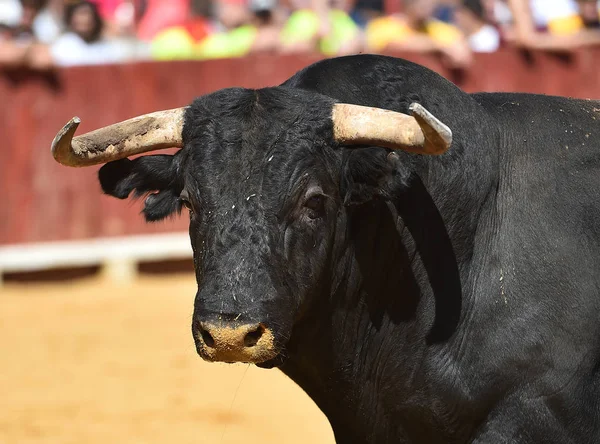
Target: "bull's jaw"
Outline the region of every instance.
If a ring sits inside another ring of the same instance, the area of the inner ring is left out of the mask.
[[[280,353],[273,358],[263,362],[257,363],[255,363],[256,366],[260,368],[266,369],[270,369],[279,367],[285,363],[286,359],[285,354],[282,350]]]

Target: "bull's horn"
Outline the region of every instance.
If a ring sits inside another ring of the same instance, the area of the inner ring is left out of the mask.
[[[178,108],[169,110],[150,113],[98,129],[76,137],[73,136],[80,122],[79,117],[74,117],[61,129],[53,140],[51,150],[54,158],[61,164],[76,167],[90,166],[124,158],[132,155],[165,148],[182,147],[182,135],[183,121],[185,108]]]
[[[350,144],[373,145],[423,154],[438,155],[447,151],[452,142],[452,131],[444,124],[417,102],[410,105],[411,116],[396,112],[382,109],[349,104],[334,104],[332,115],[335,140],[342,144]]]

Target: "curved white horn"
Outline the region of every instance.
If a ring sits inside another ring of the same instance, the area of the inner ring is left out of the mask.
[[[334,104],[332,115],[335,140],[342,144],[348,144],[373,145],[423,154],[434,155],[443,154],[450,146],[452,142],[452,131],[444,124],[418,103],[412,103],[409,108],[411,112],[410,116],[405,114],[384,109],[348,104]]]
[[[156,112],[140,116],[95,130],[73,138],[80,121],[78,117],[71,119],[58,133],[52,142],[51,151],[55,160],[64,165],[75,167],[81,167],[105,163],[137,154],[160,149],[175,147],[182,147],[182,133],[185,108],[178,108],[169,110]]]

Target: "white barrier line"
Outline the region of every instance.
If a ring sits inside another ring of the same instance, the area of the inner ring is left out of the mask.
[[[163,234],[144,235],[109,238],[98,238],[89,240],[8,245],[0,246],[0,273],[36,271],[63,267],[76,266],[102,265],[108,261],[143,261],[181,259],[192,258],[192,251],[188,233],[169,233]]]

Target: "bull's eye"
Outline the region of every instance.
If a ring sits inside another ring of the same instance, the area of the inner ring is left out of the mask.
[[[184,199],[180,198],[180,201],[182,205],[183,206],[191,212],[193,211],[191,204],[189,201]]]
[[[322,216],[324,211],[325,197],[319,194],[316,194],[311,196],[305,201],[304,206],[308,210],[307,214],[310,219],[315,219]]]
[[[185,207],[190,213],[190,215],[193,211],[193,210],[192,206],[189,200],[189,196],[186,190],[182,190],[180,194],[179,198],[181,205]]]

